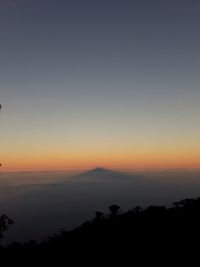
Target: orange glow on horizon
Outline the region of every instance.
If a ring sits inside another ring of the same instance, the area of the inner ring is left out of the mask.
[[[133,153],[129,152],[122,152],[116,153],[112,152],[106,153],[98,153],[93,151],[89,151],[86,153],[82,152],[78,153],[70,153],[70,155],[66,153],[59,153],[49,154],[41,153],[39,156],[35,154],[23,155],[24,154],[4,157],[2,161],[2,166],[1,171],[23,171],[28,170],[32,171],[51,170],[57,170],[88,169],[93,168],[97,166],[101,166],[107,168],[118,169],[155,168],[200,168],[200,153],[184,153],[178,152],[170,153],[168,150],[168,153],[147,151],[142,153],[137,152]]]

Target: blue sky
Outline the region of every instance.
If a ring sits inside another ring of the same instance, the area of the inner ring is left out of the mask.
[[[200,16],[200,1],[156,0],[120,1],[106,0],[96,1],[26,0],[2,0],[0,4],[0,99],[3,109],[1,120],[2,157],[5,161],[5,168],[12,169],[16,164],[21,168],[32,168],[33,162],[38,165],[37,155],[40,155],[40,168],[56,168],[89,166],[99,162],[109,166],[156,166],[156,159],[162,158],[161,164],[183,166],[198,166],[198,158],[200,154],[199,136],[200,92],[200,55],[199,51],[200,43]],[[149,157],[155,158],[154,162],[147,162]]]

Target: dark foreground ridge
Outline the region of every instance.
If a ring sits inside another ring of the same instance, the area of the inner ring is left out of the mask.
[[[71,260],[75,261],[82,259],[89,261],[95,256],[97,262],[104,260],[108,257],[113,263],[120,258],[134,261],[153,260],[158,260],[158,257],[162,256],[164,261],[175,257],[181,260],[199,250],[200,234],[200,198],[195,199],[187,199],[174,203],[170,209],[163,206],[150,206],[144,210],[140,207],[136,207],[126,212],[122,212],[119,206],[113,205],[109,207],[110,213],[106,215],[99,211],[95,212],[95,218],[91,221],[86,221],[79,227],[71,231],[64,231],[51,237],[44,241],[39,243],[32,241],[25,243],[14,243],[6,247],[0,246],[1,257],[5,256],[11,258],[15,255],[24,259],[27,257],[33,260],[38,260],[42,258],[49,263],[52,259],[68,261]],[[95,261],[93,266],[96,266]]]

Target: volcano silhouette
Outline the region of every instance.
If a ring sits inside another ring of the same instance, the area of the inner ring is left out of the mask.
[[[113,170],[107,169],[101,167],[97,167],[88,171],[75,176],[72,179],[72,181],[77,182],[113,182],[115,181],[120,182],[129,181],[133,179],[133,176],[125,173],[119,172]],[[138,176],[134,176],[135,178],[137,177],[138,179]]]

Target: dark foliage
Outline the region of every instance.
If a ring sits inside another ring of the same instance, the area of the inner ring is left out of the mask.
[[[0,239],[3,238],[3,233],[8,230],[10,226],[15,222],[11,219],[5,214],[4,214],[0,216]]]
[[[140,263],[147,260],[155,263],[155,261],[159,263],[159,257],[162,256],[160,266],[170,259],[175,257],[179,260],[184,260],[189,254],[192,260],[199,249],[200,235],[200,198],[197,199],[186,199],[176,203],[170,209],[163,206],[151,206],[145,209],[137,207],[132,210],[122,213],[118,213],[120,207],[116,205],[110,206],[111,215],[106,215],[97,211],[94,220],[85,222],[79,227],[71,231],[63,231],[59,234],[53,236],[42,242],[31,241],[23,244],[15,242],[7,247],[1,248],[3,255],[16,255],[23,258],[28,257],[35,260],[43,258],[47,262],[53,260],[76,261],[80,260],[90,262],[95,255],[96,264],[94,261],[94,266],[108,258],[114,263],[121,259],[131,260],[135,262],[139,261]]]

